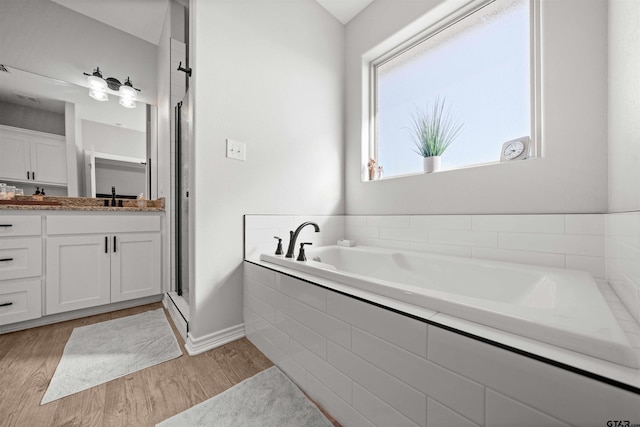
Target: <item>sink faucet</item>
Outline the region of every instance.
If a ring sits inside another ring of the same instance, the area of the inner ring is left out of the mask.
[[[316,232],[320,232],[320,228],[316,223],[312,222],[303,222],[295,231],[290,231],[290,238],[288,248],[286,253],[285,258],[294,258],[294,250],[296,241],[300,232],[304,227],[308,225],[312,225]]]

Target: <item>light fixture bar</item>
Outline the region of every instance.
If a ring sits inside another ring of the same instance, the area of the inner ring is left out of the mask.
[[[92,73],[93,74],[83,73],[87,78],[89,89],[89,96],[99,101],[108,101],[108,97],[107,88],[120,96],[119,104],[127,108],[135,108],[136,106],[137,92],[140,92],[140,89],[134,87],[129,77],[122,83],[117,79],[113,77],[104,78],[98,66]]]

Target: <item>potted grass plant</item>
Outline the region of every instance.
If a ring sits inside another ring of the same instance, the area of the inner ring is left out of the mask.
[[[437,172],[440,169],[441,157],[447,148],[455,139],[458,135],[463,125],[463,123],[454,117],[450,110],[445,108],[445,99],[436,98],[433,105],[423,110],[418,109],[412,118],[412,138],[415,145],[415,149],[416,153],[423,157],[423,165],[425,173]]]

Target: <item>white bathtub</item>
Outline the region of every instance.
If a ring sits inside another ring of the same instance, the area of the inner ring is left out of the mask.
[[[349,286],[512,333],[634,368],[640,367],[637,356],[590,275],[583,272],[413,252],[369,247],[353,247],[327,246],[307,249],[307,258],[320,257],[322,262],[300,262],[269,254],[261,254],[261,260],[297,270]]]

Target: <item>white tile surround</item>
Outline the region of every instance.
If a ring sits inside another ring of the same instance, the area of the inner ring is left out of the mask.
[[[345,216],[345,237],[364,245],[431,252],[440,254],[514,262],[561,268],[578,268],[585,269],[598,279],[605,279],[604,244],[604,215],[405,215],[401,216]]]
[[[305,227],[298,237],[296,251],[298,252],[300,242],[311,242],[315,246],[335,244],[337,240],[345,238],[345,216],[304,216],[282,215],[245,215],[245,259],[258,259],[261,253],[275,252],[277,241],[274,236],[282,238],[283,249],[286,253],[289,237],[289,231],[295,230],[297,226],[306,221],[314,221],[319,225],[321,232],[316,234],[312,226]]]
[[[335,244],[336,240],[344,238],[354,240],[361,245],[402,249],[450,255],[521,263],[560,268],[581,269],[589,272],[597,279],[605,279],[605,214],[552,214],[548,215],[410,215],[388,216],[323,216],[311,217],[276,215],[245,215],[245,258],[252,259],[263,252],[272,252],[275,248],[274,234],[282,237],[286,248],[289,236],[288,232],[303,221],[312,220],[318,222],[322,233],[313,233],[312,228],[307,226],[301,237],[316,244]]]
[[[245,289],[244,310],[246,334],[251,341],[344,425],[472,426],[529,425],[536,426],[591,425],[603,426],[610,419],[626,419],[640,424],[640,396],[571,372],[446,330],[261,267],[245,263]],[[282,236],[285,251],[289,230],[307,219],[317,221],[323,231],[316,235],[308,226],[301,240],[327,245],[341,238],[354,239],[360,244],[586,270],[599,279],[608,278],[616,293],[602,280],[598,281],[604,296],[618,316],[634,347],[640,349],[640,329],[637,322],[640,267],[640,213],[601,215],[477,215],[345,216],[310,217],[249,215],[245,217],[245,258],[255,260],[259,253],[275,249],[274,235]],[[474,325],[461,325],[460,320],[438,315],[441,324],[468,331]],[[524,342],[513,347],[527,349],[528,343]]]
[[[344,426],[506,426],[519,425],[542,426],[605,426],[610,419],[640,420],[640,395],[632,393],[542,362],[449,331],[251,263],[245,263],[244,319],[247,337],[306,392],[324,407]]]
[[[606,260],[607,280],[635,320],[640,324],[640,212],[631,212],[627,213],[606,214]],[[640,335],[635,338],[640,342]]]

